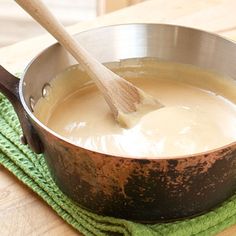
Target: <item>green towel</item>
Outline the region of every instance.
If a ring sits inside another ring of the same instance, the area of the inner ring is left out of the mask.
[[[21,129],[15,113],[11,105],[5,97],[0,94],[0,163],[13,173],[19,179],[30,188],[34,191],[60,216],[69,224],[85,235],[122,235],[147,236],[160,235],[171,236],[208,235],[213,235],[236,223],[236,195],[234,196],[217,208],[204,215],[190,219],[168,223],[164,223],[151,225],[135,223],[130,221],[97,215],[81,208],[60,191],[51,178],[44,159],[43,155],[37,155],[31,151],[28,147],[21,144],[19,140],[21,133]]]

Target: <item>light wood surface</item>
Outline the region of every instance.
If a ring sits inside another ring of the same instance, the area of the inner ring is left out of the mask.
[[[70,235],[71,236],[78,235],[78,232],[64,222],[61,218],[57,216],[55,212],[34,193],[25,186],[19,181],[9,172],[4,168],[0,165],[0,236],[24,236],[28,235],[33,236],[45,235],[50,236]]]
[[[190,26],[218,33],[232,39],[236,39],[236,13],[235,15],[236,4],[236,0],[178,0],[172,1],[154,0],[150,0],[116,12],[109,14],[88,22],[79,23],[68,28],[71,33],[75,33],[92,28],[100,26],[113,24],[142,22],[151,23],[169,23]],[[30,190],[25,187],[3,168],[0,168],[0,236],[39,235],[76,235],[77,233],[71,229],[71,227],[64,222],[41,200]],[[53,38],[47,35],[44,35],[39,37],[21,42],[11,46],[0,49],[0,64],[4,66],[13,73],[21,71],[28,63],[38,53],[44,48],[54,42]],[[220,236],[227,236],[236,235],[236,226],[233,226],[217,235]]]
[[[21,40],[25,40],[29,38],[35,37],[43,33],[44,33],[44,29],[39,25],[13,1],[7,0],[0,0],[0,47],[9,45],[20,41]],[[62,1],[54,0],[43,0],[50,8],[56,16],[63,24],[67,26],[73,24],[86,20],[90,20],[96,18],[97,6],[97,0],[66,0]]]
[[[116,11],[125,7],[131,6],[131,5],[139,3],[146,0],[113,0],[97,0],[97,13],[99,16],[101,15],[115,11]]]

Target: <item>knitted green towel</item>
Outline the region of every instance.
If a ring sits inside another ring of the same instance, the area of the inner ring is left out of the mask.
[[[0,163],[8,169],[19,179],[38,194],[45,201],[52,207],[55,212],[59,215],[67,222],[83,234],[86,235],[112,235],[112,233],[118,233],[118,235],[133,235],[137,236],[170,235],[178,236],[201,235],[213,235],[222,230],[236,223],[236,195],[224,203],[216,209],[204,215],[196,217],[192,219],[181,221],[177,221],[173,223],[164,223],[152,225],[148,225],[140,224],[121,219],[117,219],[110,217],[103,217],[82,209],[60,191],[51,178],[49,173],[43,156],[34,154],[27,146],[21,145],[19,138],[21,131],[19,123],[15,113],[11,105],[5,97],[0,94]]]

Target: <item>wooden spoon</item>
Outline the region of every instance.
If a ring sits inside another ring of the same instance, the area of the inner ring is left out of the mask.
[[[94,58],[68,33],[64,27],[52,14],[46,6],[41,0],[15,0],[18,4],[49,32],[58,40],[60,44],[64,46],[81,65],[83,67],[102,93],[112,112],[116,120],[122,125],[129,126],[133,123],[133,119],[135,119],[141,114],[163,107],[158,101],[130,83],[116,74],[114,73],[104,66]]]

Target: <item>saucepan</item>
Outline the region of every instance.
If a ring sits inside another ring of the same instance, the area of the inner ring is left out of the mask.
[[[134,158],[103,154],[74,145],[41,123],[34,115],[34,106],[38,99],[44,95],[45,88],[55,76],[77,62],[58,44],[54,44],[35,57],[24,72],[23,76],[20,81],[1,67],[0,72],[0,90],[6,95],[13,105],[18,115],[24,134],[21,140],[37,153],[43,153],[52,177],[62,191],[83,207],[99,214],[146,222],[178,219],[200,214],[215,207],[233,194],[236,189],[236,141],[220,148],[192,155],[167,158]],[[179,26],[158,24],[127,24],[125,25],[114,25],[83,32],[75,36],[78,41],[102,63],[118,61],[130,58],[140,58],[151,57],[160,60],[194,65],[204,69],[208,69],[231,77],[236,80],[236,44],[219,36],[203,31]]]

